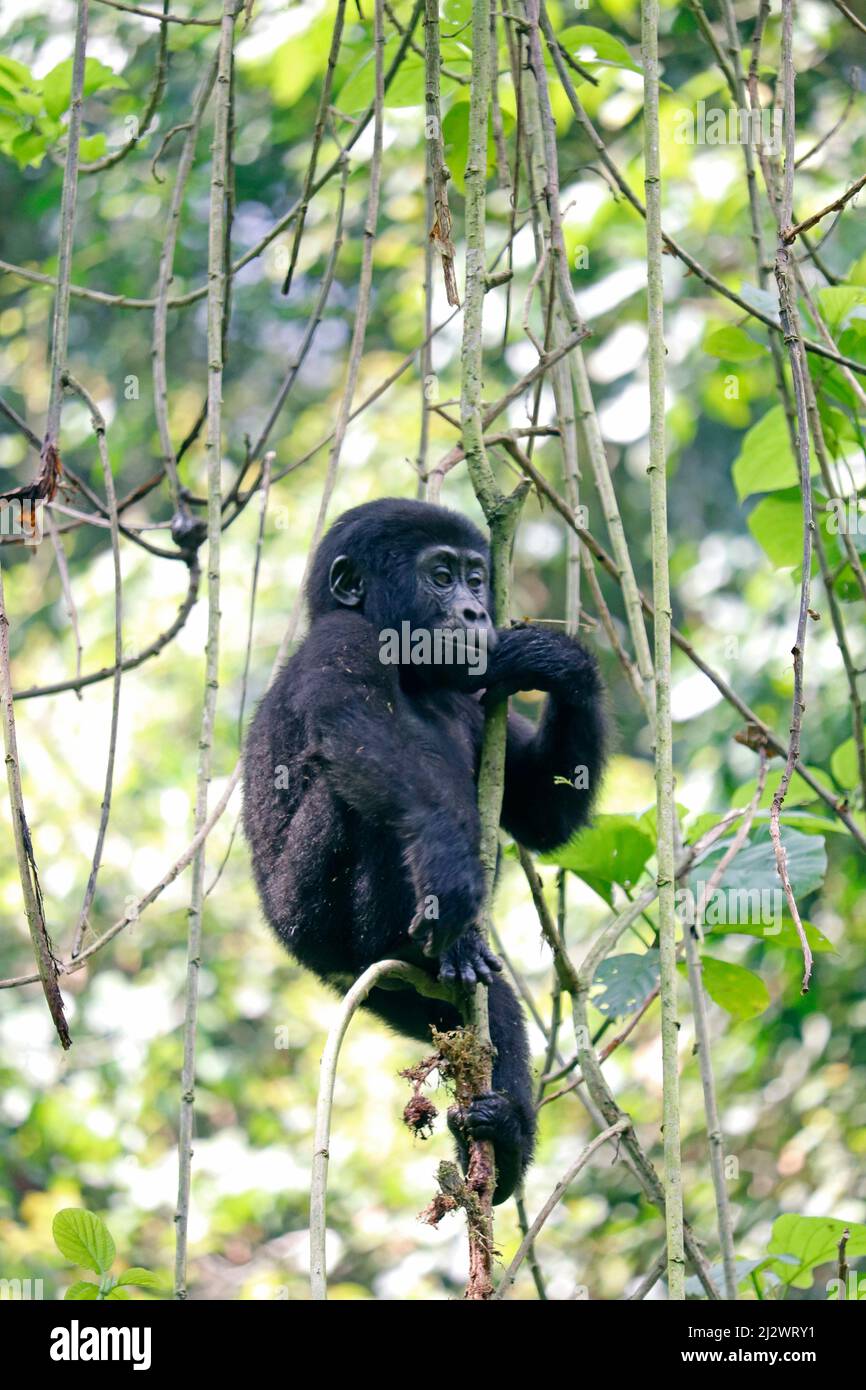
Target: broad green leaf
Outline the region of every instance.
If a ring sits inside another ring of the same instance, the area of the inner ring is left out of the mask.
[[[442,119],[442,131],[446,160],[455,187],[462,193],[465,189],[465,170],[468,158],[468,140],[469,104],[468,100],[455,100]],[[488,123],[487,171],[489,176],[494,172],[496,165],[496,155],[491,118]],[[506,117],[506,129],[509,122]]]
[[[151,1272],[141,1267],[132,1267],[122,1272],[117,1281],[118,1286],[133,1286],[141,1288],[160,1290],[164,1288],[157,1276]]]
[[[105,1296],[105,1301],[128,1301],[128,1295],[124,1290],[117,1286],[114,1286]]]
[[[755,896],[782,888],[776,869],[775,855],[768,828],[762,827],[751,832],[750,842],[742,848],[725,870],[719,889],[720,894],[747,895],[749,910],[745,919],[751,922]],[[794,893],[799,898],[816,891],[823,883],[828,863],[823,836],[805,834],[786,826],[782,831],[782,843],[786,851],[788,871]],[[719,845],[690,872],[689,887],[696,897],[709,880],[716,865],[724,854],[731,841],[727,840]],[[742,912],[735,920],[744,920]],[[737,906],[743,906],[741,897]],[[730,911],[726,919],[731,920]]]
[[[659,979],[659,952],[654,949],[642,954],[625,953],[608,958],[601,962],[594,977],[593,986],[600,986],[600,992],[593,994],[591,1002],[605,1017],[618,1018],[636,1011],[657,986]]]
[[[29,70],[23,63],[4,55],[0,55],[0,73],[11,79],[17,84],[23,86],[34,86],[32,76]]]
[[[102,1274],[108,1271],[115,1257],[115,1244],[105,1224],[97,1215],[80,1208],[62,1209],[55,1215],[52,1228],[55,1242],[60,1253],[75,1264]]]
[[[64,1296],[64,1301],[70,1300],[93,1301],[97,1300],[100,1292],[99,1287],[95,1284],[89,1281],[78,1281],[68,1288]]]
[[[56,118],[69,108],[71,98],[72,58],[59,62],[42,80],[42,89],[45,108],[49,115]],[[129,85],[124,79],[96,58],[86,58],[83,92],[85,98],[100,90],[115,88],[125,88]]]
[[[799,469],[792,450],[783,408],[779,405],[771,408],[745,435],[738,455],[733,464],[733,477],[738,497],[741,501],[755,493],[772,492],[797,486],[799,478]],[[810,451],[810,472],[817,472],[817,461]]]
[[[737,1021],[743,1021],[761,1013],[770,1005],[770,996],[764,981],[752,972],[739,965],[703,955],[701,960],[703,984],[709,996]]]
[[[749,515],[747,523],[749,529],[775,567],[781,569],[800,567],[802,560],[803,531],[802,504],[798,489],[791,489],[783,493],[775,493],[762,499]],[[817,560],[813,559],[812,570],[817,564]]]
[[[767,1252],[775,1255],[792,1257],[798,1262],[792,1269],[780,1271],[783,1281],[799,1288],[808,1288],[812,1282],[812,1272],[817,1265],[835,1262],[838,1257],[838,1246],[844,1231],[848,1230],[847,1258],[850,1262],[866,1254],[866,1226],[828,1217],[810,1217],[789,1213],[776,1218]]]
[[[743,330],[734,326],[725,326],[707,334],[703,343],[703,350],[710,355],[730,362],[749,361],[765,355],[766,349],[762,344],[755,341]]]
[[[860,305],[866,304],[866,287],[855,285],[838,285],[825,287],[818,291],[817,298],[821,316],[825,321],[833,336],[837,336],[843,322],[853,309]]]
[[[796,770],[792,776],[783,808],[783,815],[785,809],[815,801],[817,794]],[[758,804],[758,809],[770,809],[781,773],[782,763],[770,763],[770,773],[767,777],[763,793]],[[757,779],[754,778],[738,787],[731,796],[731,808],[745,807],[751,803],[757,787]],[[827,774],[821,769],[813,766],[805,765],[807,771],[824,782]]]
[[[21,168],[39,164],[43,158],[47,149],[48,141],[44,135],[36,131],[25,131],[16,137],[11,143],[11,152]]]
[[[802,948],[795,924],[790,918],[782,917],[775,923],[767,925],[756,923],[726,923],[706,927],[707,934],[715,936],[728,934],[753,936],[773,946],[800,951]],[[810,946],[815,953],[835,953],[836,949],[832,942],[811,923],[804,921],[803,927]]]
[[[100,132],[92,136],[83,138],[80,142],[80,157],[83,162],[89,162],[100,158],[105,154],[107,147],[106,135]]]
[[[853,736],[837,746],[831,757],[830,764],[833,775],[839,785],[847,789],[856,788],[859,784],[859,772],[857,752]]]
[[[586,881],[607,901],[611,901],[611,885],[631,886],[638,880],[655,847],[653,837],[638,824],[637,818],[627,815],[611,814],[597,816],[593,825],[579,832],[561,848],[541,857],[542,862],[570,869]]]
[[[608,66],[624,68],[637,72],[643,71],[623,42],[603,29],[581,25],[576,25],[568,28],[558,34],[559,43],[576,59],[587,66],[596,63]]]

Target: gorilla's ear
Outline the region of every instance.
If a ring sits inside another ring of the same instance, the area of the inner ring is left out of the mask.
[[[352,607],[359,607],[363,602],[365,591],[364,581],[352,560],[347,555],[340,555],[332,563],[329,575],[329,586],[332,597],[343,606]]]

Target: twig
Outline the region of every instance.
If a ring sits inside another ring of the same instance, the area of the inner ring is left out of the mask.
[[[528,880],[544,938],[551,947],[555,969],[564,989],[571,995],[578,1054],[589,1094],[575,1092],[600,1130],[628,1117],[620,1110],[604,1076],[593,1046],[587,1018],[588,997],[598,966],[614,947],[621,936],[658,896],[659,884],[652,884],[623,911],[614,915],[602,928],[579,969],[572,962],[545,901],[539,877],[530,856],[518,845],[518,854]],[[622,1132],[622,1158],[651,1202],[663,1213],[666,1194],[654,1168],[641,1145],[630,1123]],[[705,1257],[688,1223],[683,1222],[683,1234],[685,1249],[709,1297],[716,1300],[719,1296]],[[676,866],[677,874],[684,873],[706,846],[709,836],[682,851]]]
[[[2,574],[0,566],[0,696],[3,708],[3,731],[6,769],[16,856],[26,915],[38,971],[34,978],[40,980],[47,1004],[63,1050],[72,1046],[58,982],[58,967],[46,926],[41,893],[32,844],[24,807],[13,705],[9,651],[9,621],[6,613]]]
[[[836,211],[841,211],[847,204],[866,184],[866,174],[864,174],[837,199],[809,217],[793,225],[788,225],[782,233],[782,241],[789,246],[800,234],[807,231],[830,213]]]
[[[221,23],[220,19],[211,19],[177,15],[173,13],[162,13],[124,2],[120,0],[97,0],[97,3],[104,4],[114,9],[162,22],[175,23],[182,25],[209,27],[219,27]]]
[[[785,90],[784,122],[785,136],[785,166],[779,222],[780,234],[775,266],[781,320],[789,356],[797,414],[798,454],[803,517],[802,569],[797,627],[794,648],[794,684],[790,734],[785,767],[771,806],[770,829],[778,872],[803,951],[804,965],[802,992],[807,992],[812,970],[812,953],[800,916],[787,868],[787,854],[781,838],[780,813],[799,754],[803,708],[803,673],[809,606],[813,530],[810,451],[806,393],[807,366],[802,346],[797,307],[792,294],[789,277],[789,255],[784,229],[790,225],[793,200],[795,132],[795,75],[793,61],[793,0],[782,0],[782,68]]]
[[[501,1279],[492,1300],[503,1300],[512,1286],[518,1271],[543,1226],[577,1175],[601,1146],[622,1133],[631,1126],[631,1120],[626,1115],[599,1134],[586,1146],[556,1185],[527,1232],[510,1264]]]
[[[767,746],[773,753],[784,755],[788,746],[742,699],[719,673],[705,661],[685,636],[675,627],[671,627],[671,640],[717,688],[725,700],[733,706],[748,724],[754,724],[766,740]],[[581,526],[568,506],[523,452],[513,453],[540,493],[547,497],[569,526],[573,527],[580,538],[610,577],[620,584],[620,576],[615,562],[591,533]],[[804,763],[798,760],[794,769],[842,822],[860,848],[866,850],[866,836],[848,811],[845,801],[822,784]],[[644,611],[650,618],[654,615],[653,603],[640,591],[640,601]]]
[[[434,216],[428,237],[440,255],[448,304],[456,308],[460,303],[455,270],[455,250],[452,238],[452,224],[447,185],[451,175],[445,163],[441,118],[440,75],[441,66],[439,22],[439,0],[425,0],[425,107],[426,111],[425,134],[433,187]]]
[[[63,393],[62,374],[66,367],[67,357],[72,254],[76,209],[79,154],[89,10],[88,0],[77,0],[75,42],[72,73],[66,158],[61,200],[58,264],[53,318],[50,381],[46,428],[42,451],[43,465],[51,453],[59,456],[59,435]]]
[[[648,463],[653,577],[655,684],[655,766],[657,819],[656,842],[659,895],[659,937],[663,1094],[664,1182],[668,1261],[668,1295],[672,1301],[683,1301],[685,1267],[679,1095],[675,891],[675,809],[671,709],[671,606],[668,546],[665,432],[665,387],[659,111],[658,0],[642,0],[641,51],[644,70],[644,138],[648,306],[647,310],[650,417]]]
[[[330,1029],[321,1060],[316,1116],[310,1199],[310,1286],[312,1301],[327,1300],[326,1235],[326,1205],[331,1117],[335,1079],[341,1045],[348,1027],[355,1013],[376,985],[384,978],[401,978],[428,997],[451,1000],[452,992],[418,968],[399,960],[382,960],[368,967],[343,997],[338,1015]]]
[[[323,137],[330,104],[334,72],[338,60],[344,23],[346,0],[337,0],[337,7],[325,73],[313,132],[310,156],[304,178],[304,182],[296,220],[288,268],[282,288],[282,293],[288,296],[297,262],[314,180],[319,151]]]
[[[354,323],[345,382],[338,409],[320,504],[307,557],[301,588],[303,588],[313,555],[323,532],[329,505],[336,484],[342,449],[351,414],[363,352],[369,315],[376,231],[380,205],[385,90],[383,60],[385,43],[382,0],[375,0],[374,11],[375,112],[373,145],[361,267]],[[296,606],[277,655],[277,664],[284,664],[295,636],[301,609]]]
[[[191,113],[177,168],[160,255],[154,311],[152,348],[154,405],[162,455],[162,462],[168,476],[173,509],[175,516],[189,518],[189,508],[183,496],[178,476],[175,452],[172,444],[168,416],[168,388],[166,362],[168,294],[173,277],[175,253],[187,183],[192,170],[200,127],[216,79],[221,50],[217,51],[202,76],[193,98]]]
[[[207,460],[208,494],[207,534],[208,615],[205,684],[200,731],[194,825],[197,832],[207,823],[219,670],[220,600],[220,566],[222,455],[223,318],[226,289],[225,246],[226,197],[230,175],[229,160],[230,100],[235,22],[243,0],[224,0],[217,62],[209,224],[207,344],[208,362]],[[196,1033],[199,975],[201,962],[203,897],[206,857],[204,840],[193,858],[188,931],[187,969],[183,1034],[184,1044],[178,1148],[178,1191],[176,1215],[175,1299],[187,1299],[187,1250],[196,1070]]]
[[[663,1249],[645,1277],[628,1297],[628,1301],[643,1301],[666,1270],[667,1256],[666,1249]]]
[[[188,562],[189,578],[187,590],[172,624],[155,639],[138,653],[121,661],[121,670],[125,672],[135,669],[162,651],[173,639],[184,626],[197,599],[200,579],[200,563],[194,555]],[[63,693],[72,690],[79,692],[86,687],[114,677],[116,667],[112,665],[74,679],[69,679],[38,687],[30,687],[14,693],[17,701]]]
[[[838,10],[848,19],[851,24],[861,32],[866,34],[866,24],[856,16],[842,0],[832,0]]]
[[[489,94],[490,29],[488,0],[472,0],[472,73],[465,189],[466,274],[461,355],[460,413],[463,445],[472,486],[491,531],[491,585],[494,596],[494,624],[501,625],[508,620],[511,548],[522,494],[506,501],[498,487],[486,453],[482,412],[483,310],[485,291],[485,212]],[[487,710],[478,781],[478,803],[480,822],[480,858],[486,881],[484,932],[489,935],[489,904],[495,875],[504,774],[507,701],[498,701]],[[492,1205],[495,1169],[492,1145],[487,1141],[471,1141],[466,1184],[476,1193],[480,1208],[478,1222],[469,1225],[469,1276],[464,1297],[471,1301],[487,1301],[493,1293],[492,1274],[493,1234]],[[476,985],[466,1019],[474,1028],[481,1052],[492,1058],[486,988]],[[488,1059],[481,1089],[490,1089],[492,1066]]]
[[[254,459],[260,456],[268,441],[281,411],[293,388],[322,319],[333,282],[344,235],[344,216],[346,189],[349,173],[349,162],[345,159],[341,179],[333,240],[317,296],[300,343],[272,407],[255,443],[249,448],[249,458]],[[238,488],[242,478],[238,474]],[[259,479],[259,486],[263,485],[263,479]]]
[[[63,385],[80,398],[89,409],[101,464],[111,527],[111,540],[114,575],[114,662],[112,706],[105,779],[98,830],[87,884],[70,952],[72,959],[78,954],[95,893],[110,813],[118,729],[123,648],[122,627],[123,614],[119,532],[115,488],[107,446],[105,420],[89,393],[69,372],[64,372]]]
[[[163,11],[160,17],[160,31],[156,65],[152,87],[143,115],[134,134],[119,148],[91,162],[80,164],[79,174],[87,175],[101,172],[118,164],[133,150],[149,132],[151,124],[163,98],[167,82],[168,68],[168,0],[163,0]]]

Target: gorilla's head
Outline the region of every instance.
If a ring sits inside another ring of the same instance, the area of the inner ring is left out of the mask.
[[[483,535],[469,520],[454,511],[416,500],[382,499],[348,510],[333,524],[318,548],[306,589],[311,620],[342,607],[359,610],[380,631],[399,628],[407,621],[413,630],[482,632],[493,641],[488,545]]]

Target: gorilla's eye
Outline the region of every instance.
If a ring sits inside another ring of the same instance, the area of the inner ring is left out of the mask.
[[[476,572],[468,577],[468,586],[475,592],[480,592],[484,586],[484,577],[480,572]]]
[[[436,585],[443,588],[449,586],[452,581],[451,573],[445,566],[439,566],[433,572],[433,580]]]

